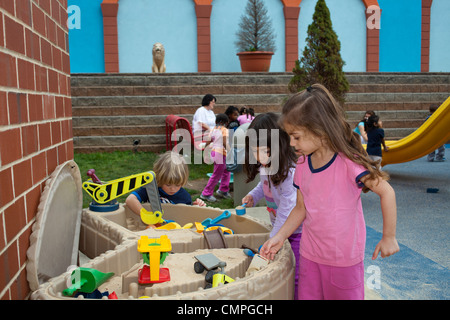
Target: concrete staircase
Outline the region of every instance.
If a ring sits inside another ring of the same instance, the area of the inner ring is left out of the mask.
[[[202,98],[206,93],[213,93],[218,100],[214,110],[216,114],[223,112],[229,105],[254,107],[256,113],[279,112],[283,102],[289,95],[287,85],[292,76],[291,73],[170,73],[166,74],[73,74],[71,78],[73,117],[74,148],[76,152],[87,152],[125,150],[133,150],[133,141],[140,140],[138,151],[160,151],[165,149],[165,119],[168,114],[175,114],[185,117],[191,122],[194,111],[200,106]],[[416,130],[423,122],[427,114],[430,103],[442,103],[450,94],[450,74],[444,73],[410,73],[393,74],[385,73],[348,73],[347,78],[351,85],[345,108],[349,122],[355,125],[368,109],[374,110],[381,116],[388,139],[399,139]]]

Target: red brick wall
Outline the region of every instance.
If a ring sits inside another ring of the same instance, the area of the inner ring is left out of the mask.
[[[30,292],[26,278],[26,254],[29,244],[29,238],[42,191],[46,180],[58,165],[73,158],[72,117],[70,91],[70,70],[68,48],[67,11],[67,0],[0,0],[0,299],[6,300],[17,299],[26,299]]]

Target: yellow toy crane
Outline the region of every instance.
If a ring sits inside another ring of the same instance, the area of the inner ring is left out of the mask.
[[[89,206],[89,210],[100,212],[110,212],[118,209],[119,205],[115,199],[123,195],[133,191],[141,187],[145,187],[153,212],[149,212],[143,208],[140,213],[142,221],[147,224],[155,224],[165,222],[162,218],[163,213],[159,196],[155,173],[152,171],[145,172],[128,176],[107,182],[102,182],[95,174],[95,169],[90,169],[86,174],[92,178],[82,184],[82,188],[93,198],[93,202]]]

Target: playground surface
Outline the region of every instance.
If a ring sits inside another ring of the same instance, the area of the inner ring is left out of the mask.
[[[391,175],[390,183],[396,192],[397,206],[397,238],[401,251],[390,257],[382,259],[380,255],[376,260],[370,259],[375,247],[382,235],[382,218],[379,197],[372,192],[361,194],[367,232],[365,262],[366,300],[450,300],[450,270],[449,234],[450,226],[450,145],[446,145],[446,154],[447,160],[443,162],[427,162],[426,156],[410,162],[386,165],[383,169]],[[268,221],[268,217],[265,207],[248,208],[246,213],[262,220]],[[435,193],[427,193],[428,188],[440,189]]]

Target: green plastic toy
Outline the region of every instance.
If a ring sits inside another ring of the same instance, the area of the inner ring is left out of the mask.
[[[101,285],[114,275],[114,272],[103,273],[95,269],[80,267],[71,272],[71,278],[72,286],[66,289],[61,293],[66,296],[71,296],[77,291],[85,293],[91,293],[97,289]]]

